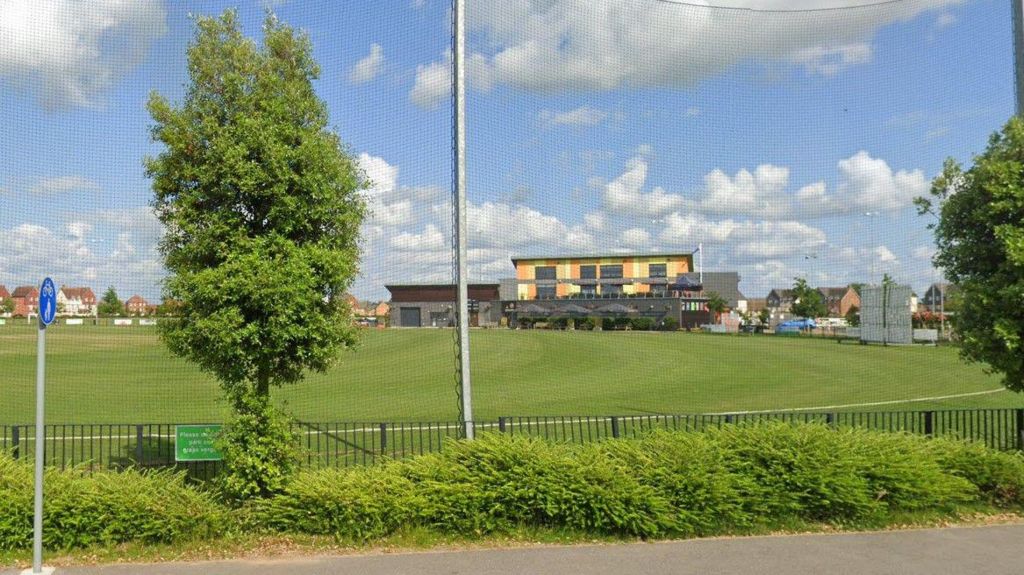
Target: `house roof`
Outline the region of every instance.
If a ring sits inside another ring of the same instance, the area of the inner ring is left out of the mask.
[[[145,299],[140,296],[136,294],[131,297],[127,300],[126,304],[141,304],[145,305],[148,303]]]
[[[788,288],[774,288],[769,293],[769,297],[773,292],[779,297],[785,299],[793,299],[793,290]]]
[[[34,286],[17,286],[11,296],[15,298],[34,297],[38,297],[38,289]]]
[[[711,272],[705,271],[703,274],[703,289],[705,293],[710,292],[715,292],[725,300],[730,308],[737,308],[739,300],[746,300],[746,297],[740,292],[739,287],[740,278],[738,272]],[[696,282],[700,282],[700,273],[694,272],[683,274],[686,278]]]
[[[10,297],[10,294],[7,289],[5,285],[0,285],[0,298],[4,299]]]
[[[582,260],[615,259],[650,258],[670,258],[674,257],[693,258],[693,252],[676,252],[674,253],[616,253],[592,254],[584,255],[580,254],[558,255],[514,256],[510,259],[514,265],[521,261],[544,260]]]
[[[83,301],[94,300],[96,299],[90,287],[72,287],[62,286],[61,290],[68,299],[78,299]]]
[[[849,289],[849,285],[844,287],[819,287],[818,290],[821,294],[827,298],[834,298],[839,299],[845,296],[845,295]]]

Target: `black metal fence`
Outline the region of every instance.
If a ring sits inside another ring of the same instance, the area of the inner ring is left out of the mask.
[[[538,437],[553,441],[583,444],[604,439],[637,437],[654,430],[698,431],[725,425],[772,421],[796,423],[816,423],[837,427],[856,427],[889,432],[905,432],[937,437],[952,437],[980,442],[999,450],[1024,450],[1024,409],[973,409],[967,410],[867,412],[790,412],[676,415],[500,417],[496,420],[475,422],[478,434],[497,433]],[[64,468],[74,466],[90,470],[107,469],[175,467],[187,470],[190,476],[200,479],[212,477],[221,468],[218,462],[175,463],[175,424],[59,424],[45,426],[44,448],[46,465]],[[292,429],[301,437],[300,464],[310,467],[343,467],[371,464],[438,451],[445,442],[458,437],[461,426],[455,422],[385,423],[329,423],[295,422]],[[20,460],[34,457],[35,425],[0,425],[0,449]]]

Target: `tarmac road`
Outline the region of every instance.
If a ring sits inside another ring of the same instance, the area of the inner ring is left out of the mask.
[[[321,557],[288,557],[277,559],[60,568],[57,572],[72,575],[126,575],[140,573],[159,575],[339,575],[344,574],[373,575],[465,575],[551,574],[622,575],[636,573],[665,574],[806,574],[995,575],[1024,574],[1024,525],[993,526],[850,534],[804,535],[694,540],[673,542],[407,553]]]

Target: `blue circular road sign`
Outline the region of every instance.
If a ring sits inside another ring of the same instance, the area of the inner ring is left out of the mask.
[[[47,277],[42,283],[39,291],[38,308],[40,322],[44,325],[50,325],[55,319],[57,308],[57,291],[51,278]]]

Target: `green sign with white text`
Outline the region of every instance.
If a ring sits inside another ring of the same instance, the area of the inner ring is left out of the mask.
[[[222,425],[177,425],[175,429],[175,461],[179,462],[198,461],[218,461],[222,459],[222,455],[214,445],[214,441],[221,431]]]

